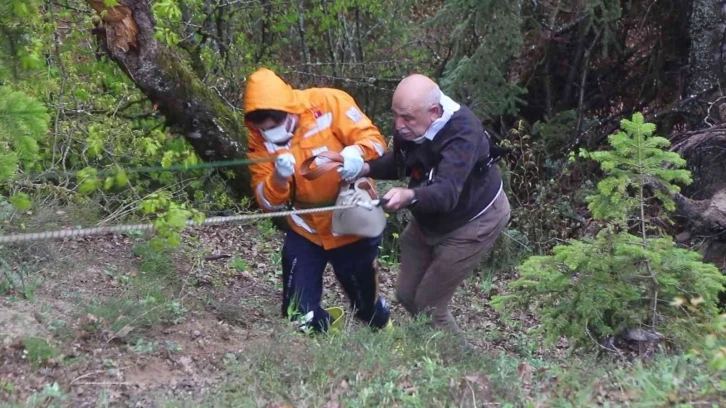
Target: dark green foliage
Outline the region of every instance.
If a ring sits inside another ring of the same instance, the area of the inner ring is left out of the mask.
[[[39,157],[38,141],[45,136],[48,129],[49,116],[45,107],[37,100],[20,91],[16,91],[7,86],[0,88],[0,183],[4,182],[13,177],[18,169],[22,166],[25,170],[32,169]]]
[[[447,65],[445,74],[441,81],[442,88],[453,98],[467,104],[484,119],[489,119],[504,114],[515,114],[523,101],[519,98],[525,91],[507,78],[508,63],[514,58],[518,57],[523,40],[521,7],[518,2],[503,0],[472,1],[460,0],[451,0],[440,10],[434,21],[438,24],[451,30],[451,39],[454,50],[454,56]]]

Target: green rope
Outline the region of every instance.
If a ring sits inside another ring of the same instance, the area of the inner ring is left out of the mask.
[[[229,167],[253,164],[256,163],[270,162],[275,161],[276,157],[269,157],[271,158],[257,159],[240,159],[227,161],[211,162],[206,162],[188,165],[181,164],[168,166],[169,167],[157,166],[138,167],[125,170],[128,173],[147,173],[163,171],[191,170],[224,167]],[[103,170],[97,173],[99,175],[107,170]],[[113,174],[112,170],[108,170],[110,172]]]
[[[167,166],[146,166],[131,168],[115,168],[98,170],[95,174],[98,177],[108,175],[115,175],[121,171],[128,173],[148,173],[206,169],[224,167],[229,167],[247,165],[257,163],[271,162],[275,161],[276,157],[271,157],[260,159],[239,159],[226,161],[206,162],[195,164],[178,164]],[[78,171],[48,171],[32,176],[21,177],[32,179],[55,177],[60,177],[64,176],[72,178],[78,177]]]

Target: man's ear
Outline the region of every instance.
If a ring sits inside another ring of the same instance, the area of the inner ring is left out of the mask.
[[[443,110],[440,104],[433,104],[428,110],[430,115],[433,119],[432,120],[439,118],[443,115]]]

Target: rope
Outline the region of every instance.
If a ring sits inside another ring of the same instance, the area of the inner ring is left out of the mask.
[[[246,165],[257,163],[272,162],[276,160],[276,157],[270,157],[259,159],[240,159],[225,161],[209,162],[205,162],[194,164],[178,164],[167,166],[147,166],[131,168],[114,168],[97,170],[95,176],[99,177],[107,175],[113,176],[121,172],[128,174],[135,173],[144,173],[161,172],[215,168],[222,167],[228,167]],[[73,178],[77,177],[78,171],[48,171],[33,175],[28,175],[16,178],[17,180],[46,178],[63,176]]]
[[[139,230],[154,230],[154,225],[150,223],[148,224],[137,224],[97,227],[81,229],[48,231],[41,232],[16,234],[0,236],[0,244],[28,241],[35,241],[56,239],[73,238],[85,236],[124,232]],[[279,217],[294,215],[315,213],[347,209],[355,207],[360,204],[355,204],[333,206],[298,210],[292,210],[269,213],[264,213],[217,217],[211,217],[204,220],[201,225],[224,223],[245,220]],[[187,226],[194,226],[199,225],[194,221],[189,219],[186,223]]]

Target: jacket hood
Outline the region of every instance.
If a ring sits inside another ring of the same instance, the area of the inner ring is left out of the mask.
[[[260,68],[250,75],[247,80],[244,97],[244,113],[246,114],[255,110],[264,109],[271,109],[284,111],[290,113],[299,114],[305,111],[306,107],[306,103],[302,91],[294,89],[272,71],[266,68]]]

